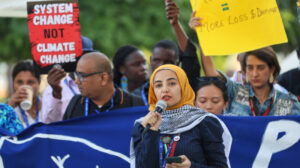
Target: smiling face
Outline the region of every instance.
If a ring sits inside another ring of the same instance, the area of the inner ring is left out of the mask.
[[[181,89],[180,84],[177,77],[176,73],[170,70],[161,70],[156,73],[156,74],[153,81],[153,87],[155,95],[158,101],[159,100],[164,100],[167,104],[168,107],[172,107],[176,105],[180,102],[182,96],[181,93]]]
[[[246,75],[248,76],[250,84],[251,84],[253,88],[262,88],[268,85],[270,76],[274,73],[274,67],[272,68],[269,67],[267,63],[259,59],[254,55],[249,55],[246,59]]]

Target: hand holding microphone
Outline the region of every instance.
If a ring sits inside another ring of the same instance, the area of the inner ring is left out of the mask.
[[[150,129],[157,131],[158,130],[162,119],[161,118],[160,113],[161,113],[166,110],[167,105],[165,101],[161,100],[159,100],[156,104],[156,106],[154,112],[149,112],[144,118],[142,124],[145,128],[144,132],[146,132]]]

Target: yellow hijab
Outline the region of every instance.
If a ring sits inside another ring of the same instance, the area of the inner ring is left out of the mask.
[[[180,102],[176,105],[171,108],[169,107],[168,106],[166,110],[171,110],[176,109],[184,105],[189,105],[194,106],[194,102],[195,96],[194,92],[190,85],[187,77],[185,72],[179,67],[175,65],[170,64],[166,64],[157,68],[152,74],[150,80],[150,85],[149,89],[148,102],[150,107],[149,108],[150,111],[154,111],[157,100],[158,101],[155,95],[153,87],[154,78],[157,72],[164,69],[171,70],[176,73],[181,89],[181,97],[182,95]]]

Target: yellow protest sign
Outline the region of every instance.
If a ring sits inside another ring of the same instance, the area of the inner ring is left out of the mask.
[[[197,35],[203,51],[205,55],[225,55],[243,52],[256,49],[267,46],[287,42],[287,38],[276,1],[277,0],[190,0],[193,10],[196,11],[196,16],[201,17],[203,26],[196,28]]]

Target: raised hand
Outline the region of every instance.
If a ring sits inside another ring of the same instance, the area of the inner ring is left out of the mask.
[[[175,3],[170,0],[165,0],[165,6],[167,7],[165,7],[167,19],[169,20],[172,25],[178,24],[179,23],[178,19],[179,21],[179,9]]]
[[[54,98],[60,99],[62,95],[61,96],[62,86],[61,88],[60,83],[61,79],[63,79],[66,75],[66,71],[65,73],[64,69],[59,68],[55,66],[48,72],[48,75],[47,80],[49,84],[52,88],[53,90],[53,94],[52,92]]]
[[[19,89],[14,92],[11,97],[8,103],[10,106],[14,108],[20,104],[23,100],[27,98],[28,95],[25,88],[19,87]]]
[[[202,26],[201,20],[203,19],[199,17],[195,17],[196,13],[196,11],[193,11],[193,12],[189,21],[189,27],[195,31],[195,28],[199,26]]]

